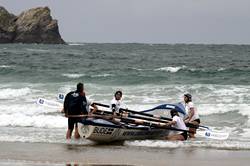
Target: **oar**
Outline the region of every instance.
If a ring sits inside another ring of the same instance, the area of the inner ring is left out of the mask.
[[[229,133],[222,132],[218,131],[204,130],[197,130],[197,135],[199,135],[199,136],[212,139],[223,140],[227,139],[229,135]],[[43,98],[39,98],[36,103],[42,106],[48,107],[51,108],[60,109],[62,108],[62,104],[58,102],[44,99]],[[142,119],[159,122],[164,123],[166,123],[166,121],[163,121],[159,119],[155,119],[153,120],[150,118],[151,119],[146,119],[146,117],[137,116],[133,115],[128,115],[132,118]],[[103,114],[112,114],[112,112],[104,111],[100,111],[99,114],[100,114],[99,117],[95,115],[92,115],[93,118],[104,118]],[[90,117],[89,115],[71,115],[71,117],[85,117],[89,116]],[[140,124],[142,123],[137,120],[137,121],[134,119],[130,119],[129,122],[133,122],[133,120],[137,122],[134,123],[138,123]],[[111,121],[109,120],[114,118],[114,116],[109,116],[111,117],[106,117],[105,121],[106,120]],[[107,107],[109,105],[106,105],[98,103],[100,107],[101,106]],[[147,125],[152,125],[152,122],[148,122],[144,124]],[[123,122],[125,123],[129,121],[127,120],[125,120],[123,116]],[[121,118],[119,117],[121,116],[116,116],[117,119]],[[126,111],[128,110],[124,109],[122,110]],[[115,123],[114,122],[113,119],[111,122]],[[138,112],[136,111],[135,111],[136,113]]]
[[[49,100],[42,98],[38,98],[36,102],[36,104],[48,107],[57,109],[62,108],[63,105],[60,103],[55,101]]]
[[[146,116],[150,117],[155,118],[160,121],[161,120],[173,121],[172,120],[171,118],[164,117],[157,115],[150,114],[142,112],[140,112],[132,110],[120,108],[121,110],[135,114]],[[61,93],[59,93],[58,96],[58,100],[63,101],[65,97],[65,95]],[[99,103],[93,103],[96,105],[108,108],[111,106],[105,104]],[[168,107],[168,108],[172,106],[168,105],[165,105],[165,106],[162,105],[160,106],[165,108]],[[156,109],[159,109],[159,107],[156,107],[150,110]],[[150,119],[153,121],[156,119]],[[143,118],[142,116],[141,118]],[[173,106],[172,107],[173,109]]]
[[[131,110],[120,108],[123,112],[124,111],[129,112],[135,114],[146,116],[151,117],[158,119],[166,120],[169,121],[173,121],[171,120],[173,119],[162,116],[150,114],[148,113],[144,113],[147,112],[147,109],[145,112],[143,111],[139,111],[141,112],[137,111]],[[152,109],[149,110],[161,109],[166,108],[164,109],[174,108],[174,107],[168,104],[165,104],[158,106]],[[190,124],[191,127],[197,128],[201,127],[204,128],[209,129],[209,127],[201,125],[194,125]],[[109,108],[109,105],[107,105],[99,103],[94,103],[97,105],[104,107]]]
[[[179,129],[168,126],[166,123],[154,123],[143,120],[133,119],[117,116],[99,114],[95,114],[93,115],[70,115],[67,117],[83,117],[98,118],[106,120],[115,124],[118,125],[122,126],[121,122],[128,124],[133,124],[146,126],[154,128],[171,130],[176,131],[189,132],[191,131]],[[207,138],[212,139],[221,140],[225,140],[229,137],[229,133],[224,133],[215,131],[205,130],[197,130],[197,133],[196,133],[198,136]],[[99,110],[98,109],[99,113],[104,112]],[[97,111],[96,113],[98,113]]]
[[[176,131],[189,132],[191,132],[192,131],[180,129],[169,126],[167,123],[158,123],[150,122],[143,120],[133,119],[120,116],[106,115],[100,114],[96,114],[97,112],[95,114],[91,115],[69,115],[66,117],[86,117],[95,118],[99,118],[113,122],[115,121],[119,123],[122,122],[128,124],[133,124],[145,126],[152,127],[150,128],[164,129]],[[104,111],[98,110],[99,112],[103,112]]]
[[[50,107],[48,108],[62,109],[63,105],[60,103],[55,101],[49,100],[43,98],[39,98],[36,103],[43,106]],[[148,120],[159,122],[164,122],[162,123],[167,122],[163,120],[150,118],[137,116],[133,115],[129,114],[131,115],[126,115],[132,118],[134,118]],[[97,105],[105,107],[109,108],[108,107],[110,106],[102,104],[98,103],[99,104],[94,103]],[[104,111],[101,112],[108,114],[112,114],[112,112]],[[63,99],[62,94],[58,95],[62,97],[58,97],[58,98]]]
[[[43,106],[50,107],[48,108],[62,109],[63,105],[60,103],[55,101],[49,100],[43,98],[39,98],[36,103]],[[158,122],[165,123],[168,121],[157,119],[144,117],[132,115],[130,114],[124,114],[121,116],[126,116],[132,118],[141,119],[145,120]],[[112,112],[106,111],[102,111],[99,113],[104,114],[112,114]],[[100,103],[99,105],[101,105]],[[107,106],[106,104],[105,106]]]
[[[129,112],[135,114],[146,116],[155,118],[160,119],[171,121],[173,120],[170,118],[165,117],[157,115],[150,114],[142,112],[140,112],[132,110],[120,108],[122,111]],[[108,108],[111,106],[99,103],[93,103],[96,105]]]
[[[170,118],[165,117],[157,115],[149,114],[145,112],[149,112],[157,109],[171,109],[176,108],[174,109],[180,110],[178,111],[185,115],[185,112],[181,111],[183,110],[183,105],[180,103],[179,103],[175,105],[173,104],[163,104],[155,107],[151,109],[146,110],[138,112],[139,111],[136,111],[125,109],[120,108],[121,110],[135,114],[137,114],[145,116],[152,117],[158,119],[170,121],[172,121],[172,119]],[[66,96],[62,93],[59,93],[58,96],[58,100],[63,101],[65,97]],[[190,126],[197,128],[201,127],[202,128],[209,129],[209,127],[203,125],[199,125],[199,126],[190,124]],[[94,103],[97,105],[108,108],[111,106],[99,103]]]
[[[132,110],[120,108],[122,111],[130,112],[131,113],[141,115],[150,117],[155,118],[160,121],[161,120],[173,121],[171,120],[173,119],[165,117],[157,115],[155,115],[143,112],[140,112]],[[111,106],[99,103],[93,103],[99,106],[105,107],[108,108]],[[160,108],[165,107],[163,108],[167,107],[162,105],[161,106],[153,108],[153,109]],[[190,126],[197,128],[200,126],[190,124]],[[155,120],[150,119],[153,121]],[[205,127],[205,128],[209,129],[206,127]]]
[[[140,125],[156,128],[161,129],[165,129],[177,131],[187,132],[191,132],[192,131],[180,129],[169,126],[167,123],[158,123],[150,122],[143,120],[139,120],[127,118],[120,117],[122,118],[120,118],[121,122],[134,124],[139,125]]]
[[[140,112],[131,110],[121,109],[122,110],[136,114],[137,114],[150,117],[155,118],[158,120],[167,120],[169,121],[173,119],[169,118],[168,118],[160,116],[149,114],[148,114],[144,112],[149,112],[154,110],[157,109],[167,109],[174,108],[174,106],[170,104],[164,104],[160,105],[151,109]],[[202,135],[206,137],[209,135],[214,135],[210,128],[206,126],[202,125],[199,125],[199,128],[203,128],[207,130],[201,132],[203,132],[203,133],[199,135]],[[217,132],[216,130],[216,136],[220,136],[222,135],[224,136],[223,139],[227,139],[229,133],[223,132]],[[64,96],[63,94],[59,94],[58,97],[58,99],[62,101],[64,100]],[[96,105],[102,106],[107,108],[110,106],[108,105],[103,104],[99,103],[96,103]],[[199,133],[198,129],[197,131],[197,135]],[[214,137],[219,139],[221,138],[219,137]],[[178,106],[179,109],[182,106]],[[208,137],[210,138],[212,138],[213,137]],[[221,134],[218,134],[219,133]]]
[[[155,123],[138,120],[133,119],[125,118],[121,116],[115,116],[115,118],[118,118],[122,120],[122,122],[127,123],[138,124],[146,126],[157,127],[171,129],[177,131],[184,131],[180,129],[176,129],[172,127],[166,126],[167,121],[163,121],[159,119],[156,119],[143,117],[132,115],[127,115],[131,118],[134,118],[148,120],[152,121],[161,122],[161,124],[159,123],[160,125],[155,124]],[[37,104],[49,107],[56,108],[62,107],[62,104],[57,102],[44,99],[40,98],[37,100]],[[89,115],[69,115],[66,117],[89,117],[91,116]],[[94,104],[108,108],[109,106],[104,104],[98,103],[94,103]],[[133,113],[137,113],[137,111],[130,110],[124,109],[122,110]],[[98,117],[100,118],[103,117],[101,116],[106,117],[102,115],[96,116],[97,115],[92,115],[91,117]],[[99,109],[100,112],[108,114],[107,113],[109,112],[105,111],[100,111]],[[145,113],[138,113],[141,115],[148,115]],[[150,116],[153,117],[155,116]],[[112,113],[111,111],[110,113]],[[151,115],[150,113],[149,115]],[[114,117],[113,115],[112,117]]]
[[[168,123],[169,121],[158,119],[153,118],[149,117],[146,117],[138,116],[126,113],[122,113],[122,114],[115,116],[118,117],[116,116],[121,117],[126,117],[134,119],[140,119],[150,121],[164,123]],[[103,115],[103,114],[106,115],[113,115],[113,113],[109,111],[103,111],[97,110],[98,112],[99,113]]]
[[[216,131],[206,130],[202,130],[198,129],[196,132],[197,136],[199,136],[212,139],[220,140],[224,140],[228,139],[229,135],[230,134],[226,132]]]
[[[159,110],[169,109],[167,110],[172,109],[176,109],[176,110],[184,115],[187,114],[182,110],[184,109],[182,103],[179,103],[175,104],[163,104],[155,107],[151,109],[140,111],[141,112],[145,112],[143,113],[148,112],[149,112],[159,109],[157,110],[161,109]],[[209,129],[209,127],[202,125],[198,125],[200,126],[190,124],[190,126],[194,127],[195,128],[200,128],[198,127]]]
[[[119,122],[128,123],[126,124],[130,123],[133,124],[146,126],[155,128],[172,130],[177,131],[187,132],[191,132],[192,133],[191,131],[179,129],[168,126],[168,122],[164,121],[163,122],[159,121],[159,123],[155,123],[151,121],[143,120],[138,119],[138,118],[142,118],[137,116],[131,116],[137,119],[134,119],[129,116],[128,117],[120,116],[106,115],[102,112],[107,113],[106,111],[102,111],[98,110],[100,112],[95,112],[102,115],[104,119],[110,121],[110,118],[115,118],[110,122],[118,122],[115,124],[119,124]],[[197,130],[197,134],[198,136],[207,138],[212,139],[221,140],[225,140],[229,137],[229,133],[217,131],[213,131],[205,129],[206,130]],[[109,112],[109,113],[113,114],[110,112]],[[108,120],[107,117],[108,117],[109,117]],[[104,118],[105,116],[106,118]]]
[[[199,135],[204,137],[213,139],[224,140],[228,138],[229,137],[229,133],[225,132],[217,131],[214,132],[209,129],[209,127],[201,125],[200,125],[197,126],[205,129],[206,130],[198,133],[200,133]],[[165,117],[156,115],[149,114],[144,112],[140,112],[126,109],[122,109],[121,107],[121,110],[135,114],[146,116],[158,119],[159,120],[163,120],[172,121],[172,119],[170,118]],[[97,105],[105,107],[109,107],[109,106],[104,104],[98,103],[94,103]],[[198,127],[196,126],[198,125],[193,125],[193,127]]]

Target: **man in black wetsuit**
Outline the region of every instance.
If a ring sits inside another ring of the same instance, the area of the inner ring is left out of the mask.
[[[78,83],[77,85],[77,89],[76,91],[72,91],[67,94],[65,98],[64,104],[64,108],[65,116],[68,117],[68,129],[66,135],[66,139],[71,139],[72,132],[75,125],[75,133],[74,135],[76,139],[80,138],[80,135],[79,135],[77,123],[87,117],[77,117],[79,115],[87,115],[96,111],[97,109],[97,108],[93,103],[92,101],[91,101],[85,96],[84,87],[83,83]],[[91,112],[89,106],[91,106],[94,108]],[[77,116],[76,117],[72,117],[75,116]]]

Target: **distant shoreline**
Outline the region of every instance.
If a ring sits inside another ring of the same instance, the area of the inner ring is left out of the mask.
[[[0,43],[0,47],[2,45],[12,44],[29,45],[64,45],[62,46],[67,45],[73,46],[76,45],[94,44],[99,45],[109,44],[124,45],[133,45],[131,44],[140,45],[169,45],[178,46],[180,45],[193,46],[197,45],[202,46],[250,46],[250,44],[211,44],[193,43],[132,43],[126,43],[118,42],[120,43],[104,42],[86,42],[66,42],[63,44],[49,44],[43,43]]]

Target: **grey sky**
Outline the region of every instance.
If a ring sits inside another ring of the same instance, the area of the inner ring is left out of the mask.
[[[4,6],[7,10],[16,15],[29,8],[41,6],[49,6],[51,10],[53,18],[57,19],[59,24],[60,32],[64,40],[74,42],[119,42],[156,43],[203,43],[226,44],[250,44],[250,0],[0,0],[0,5]]]

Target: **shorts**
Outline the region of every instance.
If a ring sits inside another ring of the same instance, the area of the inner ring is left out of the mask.
[[[198,126],[200,123],[200,119],[196,119],[194,120],[190,123],[187,123],[186,126],[190,128],[196,128],[196,129],[200,126]],[[194,121],[198,123],[198,125],[193,124],[192,122],[194,122]]]
[[[196,119],[193,121],[196,121],[199,125],[200,123],[200,119]]]
[[[184,131],[184,132],[179,135],[182,135],[186,141],[188,137],[187,131]]]
[[[81,121],[83,119],[81,118],[68,118],[68,129],[72,131],[73,131],[74,127],[75,124],[77,128],[77,123]]]

